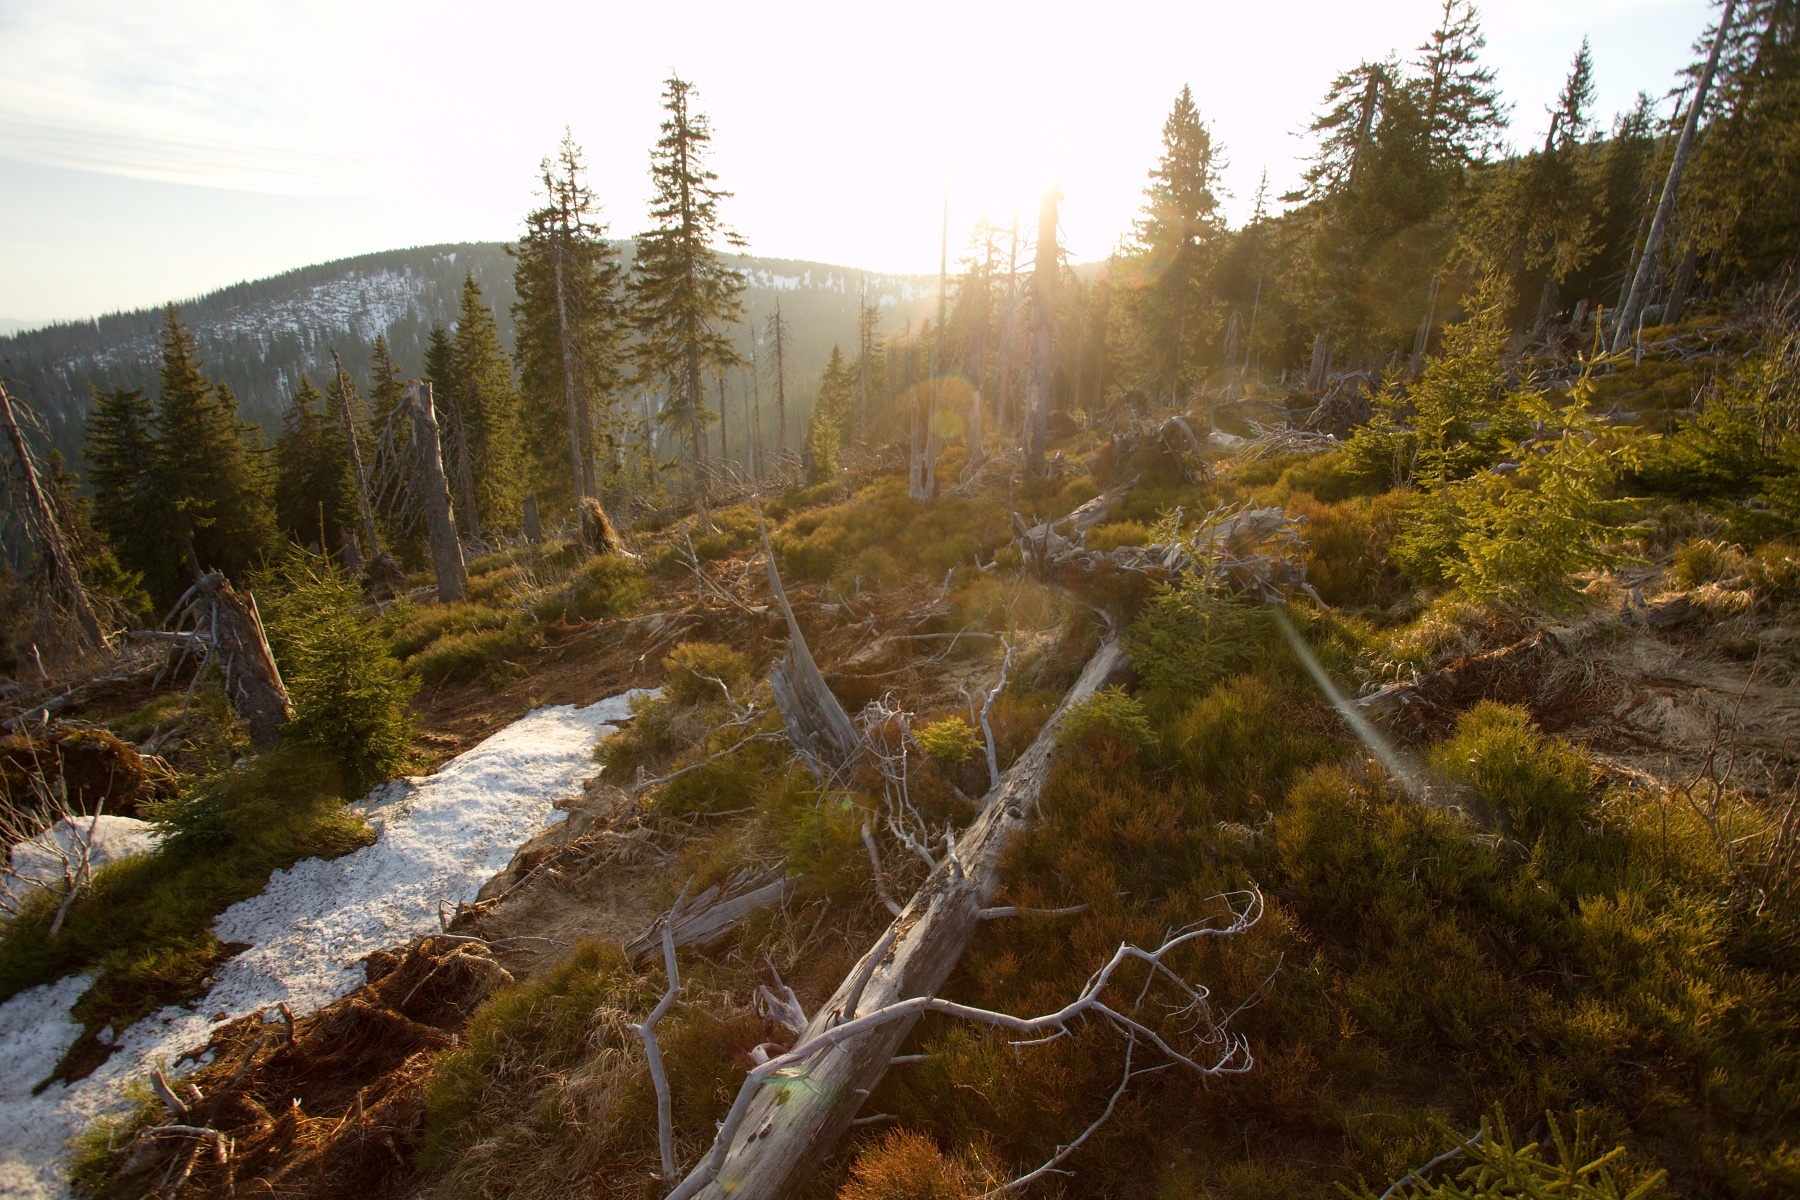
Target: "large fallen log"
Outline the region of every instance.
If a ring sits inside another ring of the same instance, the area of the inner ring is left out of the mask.
[[[1234,590],[1265,600],[1280,600],[1294,590],[1306,591],[1306,544],[1300,519],[1275,506],[1216,512],[1203,520],[1193,533],[1178,535],[1174,540],[1146,545],[1124,545],[1108,551],[1088,550],[1083,537],[1065,537],[1049,524],[1027,529],[1015,513],[1015,541],[1025,562],[1037,573],[1073,568],[1088,572],[1106,569],[1137,573],[1163,582],[1187,573],[1213,573]]]
[[[1057,737],[1069,710],[1101,689],[1127,662],[1119,643],[1109,640],[1098,650],[1033,742],[985,798],[978,819],[955,841],[954,852],[939,863],[886,932],[806,1026],[795,1045],[795,1052],[852,1018],[913,998],[934,995],[952,971],[979,925],[999,883],[1002,859],[1011,841],[1039,815],[1038,801],[1053,761]],[[866,1096],[879,1084],[895,1052],[915,1023],[917,1016],[878,1024],[825,1049],[808,1066],[804,1086],[769,1086],[759,1092],[717,1165],[711,1152],[670,1195],[672,1200],[704,1195],[709,1200],[772,1200],[792,1194],[849,1128]]]

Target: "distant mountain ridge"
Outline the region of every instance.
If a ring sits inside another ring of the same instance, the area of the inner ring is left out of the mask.
[[[176,305],[196,337],[209,374],[232,387],[244,415],[274,435],[301,372],[320,382],[331,370],[331,351],[336,349],[352,379],[365,383],[373,340],[384,333],[402,373],[418,375],[431,326],[453,324],[465,274],[471,272],[494,309],[503,343],[513,348],[513,263],[501,242],[438,245],[355,256],[237,284]],[[0,336],[0,374],[15,393],[42,413],[54,448],[78,463],[91,388],[143,387],[154,395],[164,310],[148,308]],[[933,276],[880,274],[820,263],[742,256],[731,260],[746,275],[746,323],[735,332],[741,348],[749,349],[749,329],[759,330],[778,301],[793,334],[789,383],[804,394],[825,362],[833,342],[853,347],[859,293],[883,308],[885,329],[929,313],[938,283]],[[620,243],[622,254],[629,261],[632,245]]]

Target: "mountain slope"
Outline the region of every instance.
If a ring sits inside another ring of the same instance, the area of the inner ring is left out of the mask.
[[[403,373],[418,374],[431,326],[453,321],[464,275],[471,272],[495,310],[501,337],[512,348],[513,264],[503,243],[462,243],[374,253],[306,267],[258,281],[244,282],[177,304],[183,319],[194,329],[209,374],[226,382],[238,396],[245,415],[273,434],[302,371],[317,381],[330,372],[333,348],[359,384],[366,377],[370,346],[383,333]],[[9,387],[43,413],[53,447],[79,462],[83,423],[92,388],[145,387],[154,392],[163,310],[142,309],[0,337],[0,371]],[[884,309],[884,327],[892,328],[929,310],[937,282],[929,276],[878,275],[820,263],[743,256],[733,261],[747,275],[746,325],[737,331],[743,348],[778,301],[793,333],[790,385],[804,390],[823,365],[833,342],[853,345],[858,297],[866,280],[867,296]]]

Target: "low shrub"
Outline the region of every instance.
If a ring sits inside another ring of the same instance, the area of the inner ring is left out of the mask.
[[[961,766],[984,753],[984,744],[975,729],[961,716],[952,715],[915,729],[915,738],[920,748],[928,758],[955,766]]]
[[[562,608],[570,619],[588,620],[624,615],[642,604],[651,594],[644,567],[621,555],[600,555],[592,558],[572,575],[560,603],[552,599],[546,606]]]
[[[850,1168],[849,1177],[838,1193],[838,1200],[962,1200],[986,1193],[1002,1181],[975,1148],[966,1149],[954,1156],[946,1156],[927,1133],[909,1129],[895,1129],[861,1152]]]
[[[688,642],[677,647],[663,659],[665,675],[661,685],[664,697],[675,704],[688,706],[721,702],[727,699],[721,683],[733,698],[742,698],[752,681],[753,665],[747,656],[722,643]]]
[[[1565,742],[1544,737],[1523,709],[1484,701],[1459,719],[1451,737],[1434,749],[1432,760],[1438,771],[1475,790],[1486,806],[1522,838],[1533,840],[1544,837],[1563,842],[1575,835],[1590,810],[1591,771],[1580,752]]]
[[[405,660],[405,669],[428,682],[473,678],[477,676],[502,677],[509,658],[528,654],[543,644],[543,632],[530,621],[516,619],[504,626],[459,633],[439,638],[426,649]]]
[[[1142,704],[1118,685],[1100,691],[1069,709],[1058,732],[1058,744],[1065,749],[1085,746],[1099,730],[1135,744],[1141,754],[1148,755],[1157,749],[1160,740]]]

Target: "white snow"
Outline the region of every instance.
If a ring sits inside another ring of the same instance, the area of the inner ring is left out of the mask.
[[[126,1104],[121,1085],[160,1063],[170,1066],[202,1049],[214,1024],[286,1003],[299,1016],[325,1006],[363,984],[362,956],[438,927],[438,904],[472,900],[482,884],[507,865],[516,847],[564,816],[551,802],[572,793],[597,769],[590,753],[596,741],[627,716],[634,690],[587,707],[540,707],[429,776],[377,787],[361,804],[379,835],[376,843],[336,860],[309,859],[274,875],[263,893],[231,907],[214,922],[218,938],[252,945],[221,968],[209,993],[191,1006],[167,1007],[125,1030],[112,1057],[92,1075],[72,1086],[54,1084],[33,1098],[31,1086],[48,1076],[80,1030],[66,1015],[90,982],[78,976],[20,993],[0,1006],[0,1128],[7,1131],[0,1149],[0,1198],[62,1200],[69,1194],[62,1158],[67,1141],[95,1118]]]
[[[33,838],[12,847],[9,853],[9,869],[0,880],[0,911],[14,911],[15,892],[20,898],[33,886],[56,885],[64,879],[67,870],[78,870],[84,857],[89,868],[95,870],[130,855],[147,852],[155,846],[158,837],[150,823],[122,816],[99,815],[77,819],[63,818]]]

